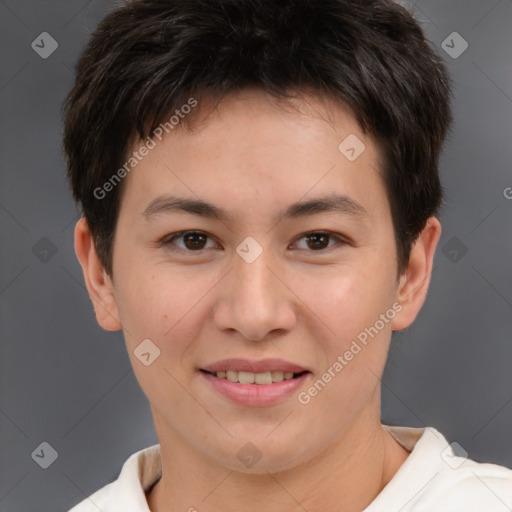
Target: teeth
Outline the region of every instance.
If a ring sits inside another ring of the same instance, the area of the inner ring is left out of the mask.
[[[242,384],[253,384],[255,380],[255,374],[251,372],[240,371],[239,373],[238,371],[238,382]]]
[[[234,383],[249,384],[268,385],[272,383],[282,382],[284,380],[289,380],[293,378],[294,372],[270,371],[258,373],[243,371],[226,370],[228,371],[219,371],[215,373],[218,378],[226,379]]]
[[[271,374],[271,378],[273,382],[280,382],[284,380],[284,373],[279,371],[272,371]]]
[[[231,382],[238,382],[238,372],[230,370],[229,369],[226,373],[226,378]]]
[[[263,373],[258,373],[253,375],[255,375],[254,382],[257,384],[264,385],[268,385],[272,383],[272,379],[271,372],[265,372]]]

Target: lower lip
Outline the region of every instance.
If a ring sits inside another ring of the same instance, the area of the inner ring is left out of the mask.
[[[246,406],[257,407],[267,406],[278,403],[296,392],[303,385],[310,374],[306,373],[292,379],[266,385],[254,384],[246,384],[234,383],[226,379],[217,377],[211,374],[200,371],[201,375],[207,380],[215,390],[235,403]]]

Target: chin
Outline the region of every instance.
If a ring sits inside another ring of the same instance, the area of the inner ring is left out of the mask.
[[[271,443],[264,437],[253,442],[249,441],[236,442],[232,443],[232,449],[229,448],[221,453],[219,453],[217,458],[211,457],[216,463],[222,465],[227,469],[241,473],[258,475],[262,475],[270,473],[277,473],[289,470],[309,460],[308,454],[299,451],[297,446],[290,446],[286,448],[279,441]]]

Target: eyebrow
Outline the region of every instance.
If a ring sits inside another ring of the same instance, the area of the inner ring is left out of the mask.
[[[290,219],[306,217],[321,213],[336,213],[359,217],[369,217],[366,209],[359,203],[347,196],[334,194],[320,197],[305,201],[300,201],[292,204],[278,214],[278,218],[282,219]],[[187,213],[197,215],[206,218],[214,219],[222,221],[229,221],[230,217],[229,213],[220,207],[206,202],[202,200],[172,196],[160,196],[151,201],[150,203],[141,215],[147,219],[159,214],[182,213]]]

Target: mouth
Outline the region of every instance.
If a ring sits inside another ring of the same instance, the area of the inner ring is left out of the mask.
[[[306,370],[299,372],[295,372],[289,371],[285,372],[281,371],[268,371],[255,373],[255,372],[236,370],[222,370],[213,372],[202,369],[199,370],[220,379],[224,379],[230,382],[244,384],[269,385],[282,382],[282,381],[296,379],[309,372]]]
[[[289,399],[302,387],[306,385],[313,373],[309,370],[296,364],[279,359],[268,359],[257,361],[252,361],[245,359],[227,359],[213,364],[199,368],[199,374],[203,376],[203,382],[207,389],[217,395],[227,399],[232,403],[248,407],[263,407],[277,404]]]

